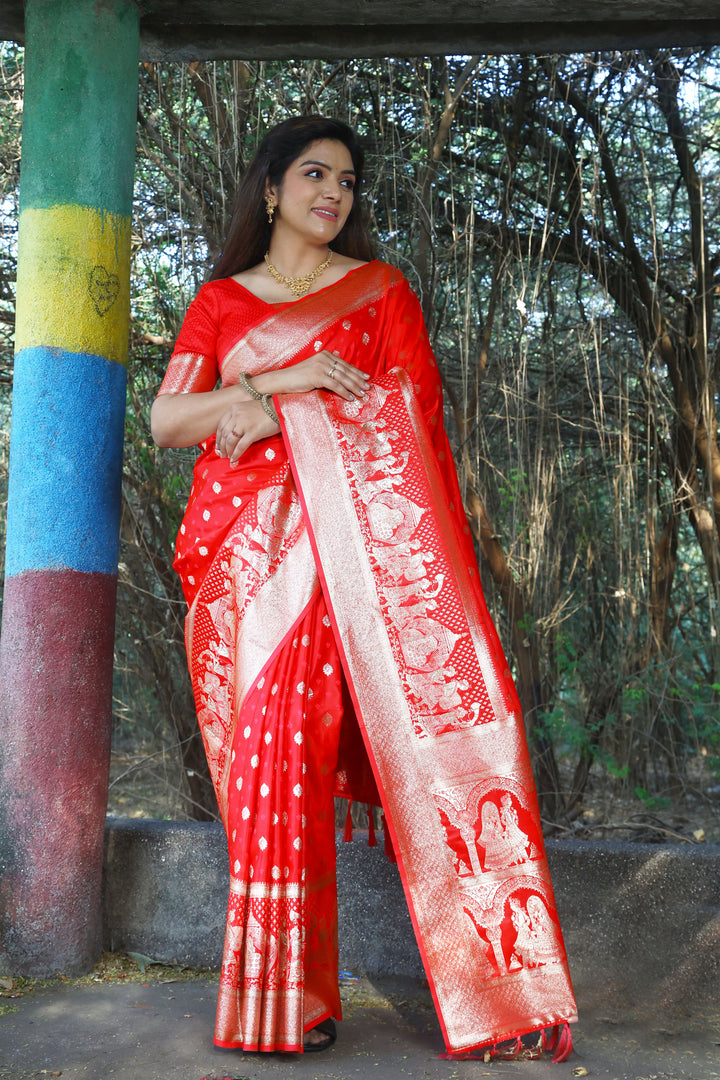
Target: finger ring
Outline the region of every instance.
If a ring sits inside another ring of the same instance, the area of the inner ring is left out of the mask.
[[[329,372],[329,376],[330,378],[334,378],[334,372],[337,365],[337,361],[335,361]]]

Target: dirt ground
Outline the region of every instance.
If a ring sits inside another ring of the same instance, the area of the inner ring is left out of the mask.
[[[211,1040],[218,979],[206,973],[153,966],[144,970],[127,958],[106,956],[91,975],[79,980],[18,981],[13,989],[0,991],[0,1080],[40,1080],[52,1075],[71,1080],[287,1080],[530,1080],[588,1077],[592,1080],[720,1080],[720,1017],[697,1014],[679,1024],[628,1015],[616,1018],[586,1010],[573,1033],[574,1052],[566,1062],[554,1065],[548,1056],[539,1059],[450,1061],[442,1058],[442,1035],[426,988],[409,982],[356,980],[341,983],[344,1016],[336,1046],[322,1055],[246,1054],[215,1049]]]

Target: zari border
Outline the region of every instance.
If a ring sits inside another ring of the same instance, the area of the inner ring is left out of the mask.
[[[401,272],[386,264],[373,261],[350,272],[332,287],[332,304],[328,303],[327,289],[309,294],[300,300],[272,314],[266,319],[251,328],[227,353],[220,363],[223,385],[236,382],[240,372],[249,372],[254,375],[286,365],[331,326],[360,308],[378,300],[391,288],[399,285],[403,280]]]
[[[487,616],[478,602],[478,591],[477,580],[466,580],[470,568],[477,579],[477,569],[466,567],[459,547],[452,532],[452,513],[438,515],[437,521],[458,582],[465,582],[465,587],[459,590],[469,630],[472,636],[486,688],[496,717],[509,719],[522,724],[522,718],[519,711],[519,702],[510,701],[498,678],[498,672],[488,649]],[[418,452],[423,463],[435,506],[442,506],[446,498],[446,491],[424,420],[408,374],[402,368],[393,368],[390,374],[396,377],[402,394],[417,445]]]
[[[229,753],[244,700],[252,686],[303,615],[319,585],[307,530],[303,528],[297,540],[287,553],[275,572],[264,581],[243,614],[235,641],[236,652],[233,714],[223,757],[225,763],[219,775],[214,778],[217,799],[222,821],[227,829],[227,797],[231,758]],[[193,667],[193,632],[197,607],[203,603],[203,588],[197,593],[185,621],[185,642],[193,683],[196,679]],[[209,761],[211,756],[202,723],[201,731]]]

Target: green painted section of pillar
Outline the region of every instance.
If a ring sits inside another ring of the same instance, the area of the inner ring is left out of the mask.
[[[76,204],[129,216],[131,209],[135,149],[139,40],[139,9],[132,0],[27,0],[25,11],[26,37],[24,118],[20,193],[21,207],[43,208],[60,204]]]

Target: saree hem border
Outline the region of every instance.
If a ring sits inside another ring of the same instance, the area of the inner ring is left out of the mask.
[[[270,1053],[274,1052],[287,1053],[305,1053],[304,1044],[277,1044],[270,1047],[257,1044],[247,1045],[240,1041],[225,1041],[214,1038],[213,1043],[217,1048],[232,1050],[240,1050],[253,1053]],[[328,1019],[340,1020],[332,1011],[328,1009],[321,1013],[314,1019],[303,1025],[303,1035],[311,1031],[321,1023]]]
[[[291,1044],[279,1044],[271,1046],[264,1046],[257,1044],[247,1045],[241,1042],[222,1041],[213,1038],[213,1044],[216,1048],[231,1050],[240,1050],[247,1053],[271,1053],[275,1052],[284,1053],[303,1053],[302,1045],[298,1046]]]

